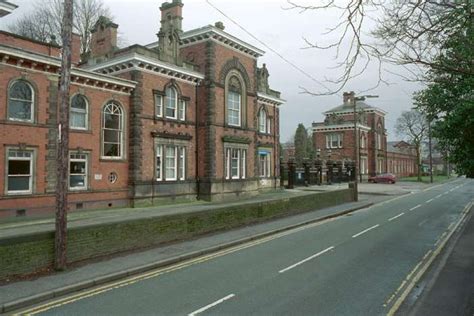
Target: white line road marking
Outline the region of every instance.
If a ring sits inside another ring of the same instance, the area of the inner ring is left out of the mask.
[[[422,206],[420,205],[422,204],[418,204],[418,205],[410,209],[410,211],[412,211]]]
[[[433,198],[428,200],[427,199],[426,203],[429,203],[433,201],[435,199]]]
[[[214,302],[195,311],[187,315],[189,316],[193,316],[203,312],[225,301],[234,297],[235,297],[235,294],[231,294]]]
[[[352,236],[352,238],[355,238],[369,231],[378,227],[380,225],[378,224],[376,225],[375,225],[369,228],[364,230],[364,231],[358,233]]]
[[[313,255],[307,258],[292,265],[286,268],[279,271],[279,273],[283,273],[302,264],[319,256],[335,248],[336,247],[332,246],[328,248]]]
[[[404,215],[406,213],[403,212],[389,219],[388,221],[391,221]]]

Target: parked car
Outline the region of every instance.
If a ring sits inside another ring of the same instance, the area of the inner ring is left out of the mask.
[[[381,174],[374,176],[368,178],[368,182],[375,183],[389,183],[393,184],[396,183],[397,180],[395,175],[390,173],[383,173],[385,174]]]

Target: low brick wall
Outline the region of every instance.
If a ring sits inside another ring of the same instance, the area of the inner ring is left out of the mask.
[[[68,236],[68,261],[71,263],[126,251],[158,245],[167,242],[188,239],[195,236],[207,233],[265,221],[271,219],[323,208],[353,201],[352,189],[346,189],[331,192],[311,194],[274,201],[270,201],[227,207],[177,215],[161,216],[143,219],[69,229]],[[16,275],[31,273],[52,266],[53,260],[54,238],[54,232],[46,232],[5,239],[0,239],[0,280]]]

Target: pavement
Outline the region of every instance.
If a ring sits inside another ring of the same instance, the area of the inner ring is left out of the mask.
[[[14,282],[0,286],[0,312],[7,312],[42,301],[122,278],[128,276],[189,259],[266,236],[350,212],[365,208],[374,203],[379,203],[403,194],[420,191],[430,186],[425,184],[401,183],[395,185],[373,184],[359,184],[360,195],[359,202],[350,203],[280,219],[202,237],[198,239],[168,245],[149,250],[111,258],[103,261],[89,263],[81,266],[73,266],[69,270],[40,277],[33,280]],[[292,196],[308,194],[312,191],[333,190],[347,187],[347,184],[339,185],[309,187],[275,193],[263,194],[255,198],[225,203],[209,203],[203,202],[138,209],[121,209],[97,211],[83,211],[69,214],[70,226],[109,221],[127,218],[133,218],[151,216],[157,212],[164,214],[170,214],[181,212],[197,211],[214,207],[222,207],[222,205],[239,204],[243,206],[247,203],[270,200]],[[54,218],[23,218],[0,222],[0,238],[12,235],[51,229],[54,225]]]

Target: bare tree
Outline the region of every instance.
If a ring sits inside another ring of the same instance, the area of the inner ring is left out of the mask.
[[[348,81],[363,74],[369,65],[376,63],[379,73],[379,80],[377,85],[384,81],[383,76],[385,62],[403,66],[411,74],[405,79],[414,80],[421,80],[426,67],[441,67],[435,61],[445,40],[460,30],[471,27],[473,15],[471,8],[470,0],[454,1],[422,0],[413,1],[403,0],[399,1],[365,0],[342,1],[332,0],[320,0],[318,5],[307,5],[299,4],[299,0],[288,0],[289,5],[288,9],[298,10],[302,13],[308,12],[321,13],[331,9],[340,11],[340,19],[322,35],[337,34],[337,39],[327,45],[321,45],[311,39],[304,38],[308,48],[328,50],[335,50],[337,61],[336,67],[340,72],[337,77],[329,81],[337,85],[336,90],[329,93],[311,93],[320,95],[336,93],[343,89]],[[454,66],[444,70],[452,72],[468,72],[473,75],[472,68],[468,69]]]
[[[395,127],[396,133],[400,136],[404,138],[413,145],[416,151],[418,170],[418,181],[421,181],[421,148],[422,142],[426,139],[428,132],[428,122],[424,114],[416,110],[412,110],[403,112],[397,120]]]
[[[11,32],[40,41],[48,42],[52,36],[60,42],[63,11],[63,4],[61,0],[46,0],[44,1],[38,1],[31,12],[20,18],[8,27]],[[111,11],[106,7],[102,0],[74,0],[74,14],[73,31],[81,36],[81,55],[89,51],[91,36],[90,31],[100,16],[105,16],[112,19]]]

